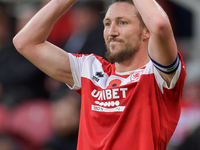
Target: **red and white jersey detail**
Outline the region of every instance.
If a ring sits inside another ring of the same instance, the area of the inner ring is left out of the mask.
[[[153,65],[151,61],[141,68],[129,72],[121,73],[116,72],[114,64],[111,64],[102,58],[92,54],[90,55],[81,55],[69,54],[71,68],[75,85],[70,88],[78,91],[82,96],[81,119],[80,117],[79,136],[77,150],[119,150],[123,149],[152,150],[158,150],[165,149],[177,125],[180,114],[180,104],[186,72],[184,68],[184,64],[180,55],[180,65],[174,76],[170,86],[168,87],[166,83]]]

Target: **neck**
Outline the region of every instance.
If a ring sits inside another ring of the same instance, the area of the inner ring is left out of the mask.
[[[150,60],[146,49],[142,50],[141,50],[130,59],[127,60],[120,63],[115,63],[117,73],[118,72],[125,72],[135,70],[142,67],[143,66],[147,64]]]

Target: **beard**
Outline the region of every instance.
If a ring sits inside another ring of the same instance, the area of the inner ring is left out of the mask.
[[[105,56],[107,58],[109,62],[113,63],[117,62],[115,63],[120,63],[130,59],[139,51],[141,42],[141,38],[139,37],[138,41],[135,45],[135,46],[130,45],[132,44],[126,43],[125,43],[122,49],[115,53],[112,53],[108,44],[106,45],[107,49],[107,53],[106,51]],[[114,46],[110,47],[114,49],[117,46]]]

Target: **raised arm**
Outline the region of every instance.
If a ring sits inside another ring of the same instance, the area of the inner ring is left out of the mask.
[[[71,72],[70,64],[68,55],[66,52],[52,44],[46,41],[47,38],[53,26],[58,19],[77,1],[75,0],[51,0],[48,4],[41,9],[27,24],[18,34],[14,37],[13,42],[17,50],[25,57],[45,73],[50,76],[62,82],[67,83],[70,85],[73,85],[73,78]]]
[[[177,56],[177,46],[174,37],[171,25],[169,20],[165,12],[164,11],[158,4],[155,0],[133,0],[134,3],[141,16],[151,35],[149,40],[148,51],[149,54],[151,58],[160,64],[165,65],[169,65],[174,62]],[[170,74],[167,74],[162,72],[158,70],[159,72],[167,82],[169,85],[174,73]]]

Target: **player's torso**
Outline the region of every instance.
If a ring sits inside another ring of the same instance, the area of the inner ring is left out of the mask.
[[[147,74],[148,67],[145,66],[134,71],[123,74],[117,74],[112,68],[110,73],[105,72],[104,68],[96,66],[82,76],[82,87],[81,91],[82,99],[82,114],[81,127],[83,127],[88,136],[88,139],[91,140],[91,143],[95,143],[101,147],[101,144],[105,146],[105,143],[102,143],[102,141],[107,142],[112,139],[118,140],[111,134],[123,132],[124,134],[129,132],[133,132],[133,126],[135,125],[138,126],[133,122],[141,122],[140,118],[134,116],[138,114],[143,113],[143,120],[146,113],[147,115],[150,110],[149,107],[149,95],[152,93],[157,93],[150,90],[151,85],[155,85],[155,79],[153,74]],[[124,138],[117,138],[122,142],[127,142],[122,140]],[[145,116],[149,119],[152,117]],[[122,128],[125,124],[126,128]],[[130,119],[126,118],[132,116]],[[156,90],[153,87],[152,90]]]
[[[80,126],[79,131],[78,150],[111,150],[132,149],[143,150],[150,149],[159,150],[165,148],[166,144],[170,138],[177,123],[180,113],[179,101],[182,88],[182,84],[184,76],[182,76],[177,85],[172,89],[167,89],[165,82],[154,67],[151,61],[143,67],[133,71],[124,73],[116,73],[115,66],[95,56],[91,55],[89,56],[79,56],[76,58],[72,58],[72,64],[78,68],[78,71],[75,70],[73,74],[78,77],[77,83],[77,87],[81,87],[82,104],[81,113]],[[173,84],[175,84],[179,76],[177,72],[173,81]],[[81,61],[77,60],[75,59],[81,59]],[[79,74],[81,71],[81,77]]]

